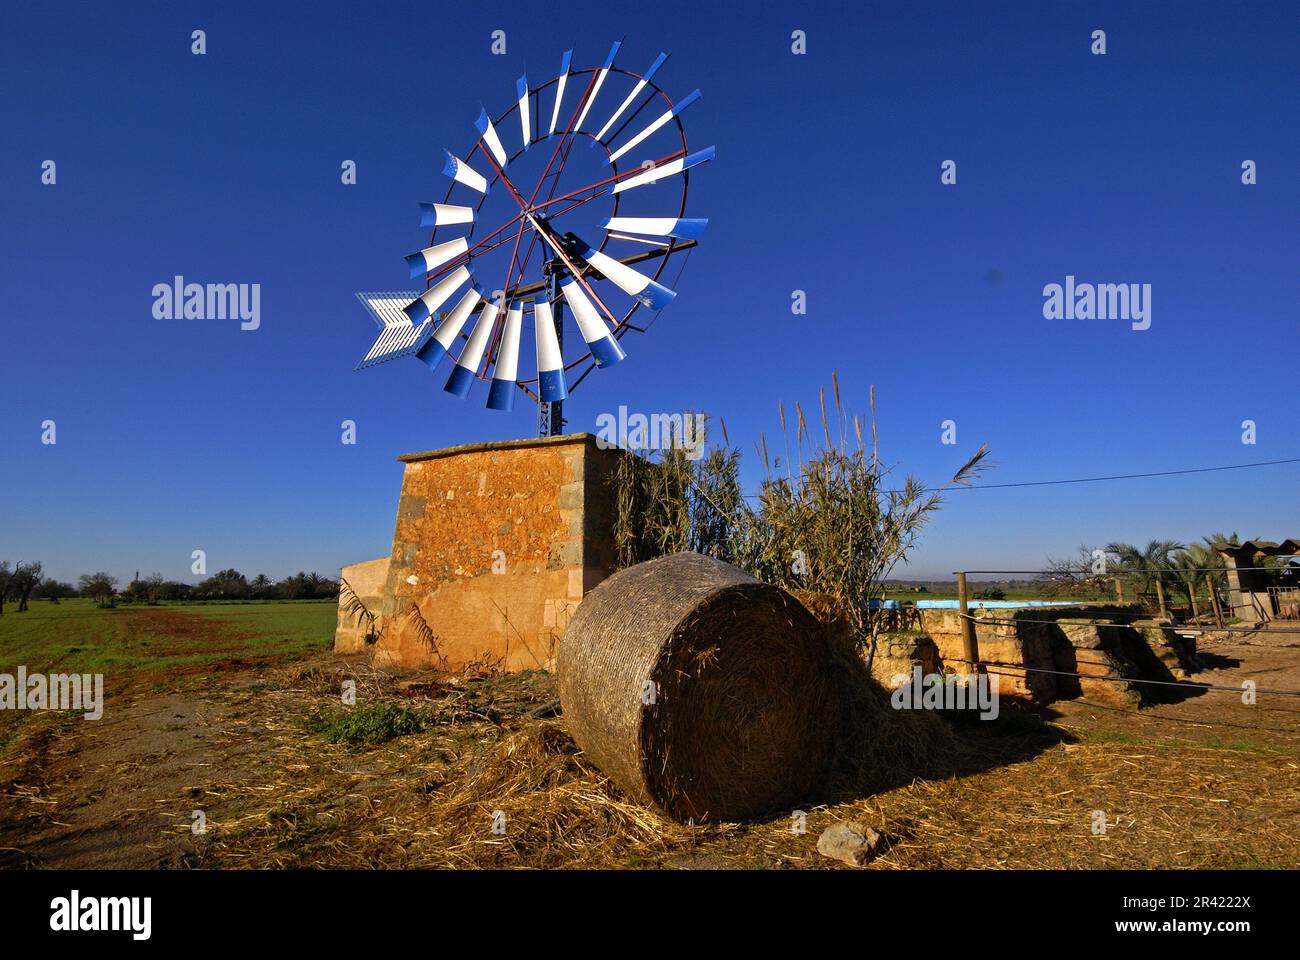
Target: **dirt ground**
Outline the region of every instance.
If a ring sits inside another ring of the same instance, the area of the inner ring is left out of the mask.
[[[1263,691],[1300,691],[1300,635],[1249,634],[1201,641],[1206,667],[1196,682],[1236,688],[1253,678],[1261,691],[1252,706],[1233,693],[1203,692],[1138,712],[1079,700],[1032,712],[1006,709],[999,722],[958,727],[959,751],[881,792],[745,825],[682,826],[625,801],[577,751],[558,720],[530,715],[554,696],[552,677],[535,672],[457,681],[434,677],[396,678],[374,673],[361,656],[319,655],[285,665],[195,666],[182,690],[161,693],[146,681],[117,692],[100,722],[49,714],[30,717],[0,738],[0,866],[69,868],[410,867],[544,867],[809,868],[840,867],[815,852],[820,831],[842,820],[858,820],[884,833],[888,846],[872,868],[1295,867],[1300,864],[1300,698]],[[312,712],[337,705],[346,679],[357,682],[357,703],[396,703],[435,718],[428,729],[373,746],[334,744],[307,728]]]

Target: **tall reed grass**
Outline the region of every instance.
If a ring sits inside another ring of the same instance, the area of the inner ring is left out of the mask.
[[[781,433],[779,455],[773,455],[763,434],[755,445],[762,474],[755,495],[745,496],[739,479],[741,452],[730,444],[724,423],[719,421],[722,443],[706,447],[703,455],[693,459],[684,445],[622,457],[611,481],[617,485],[616,546],[623,567],[676,551],[693,550],[736,564],[756,577],[790,590],[809,591],[827,596],[858,637],[870,663],[882,623],[870,613],[873,600],[883,599],[884,582],[913,549],[923,528],[939,508],[948,489],[976,479],[987,466],[987,444],[980,447],[942,487],[927,488],[911,475],[891,487],[892,470],[879,456],[873,387],[868,424],[847,411],[836,375],[832,375],[833,409],[828,413],[825,388],[820,391],[820,432],[814,432],[800,403],[788,419],[784,403],[777,404]]]

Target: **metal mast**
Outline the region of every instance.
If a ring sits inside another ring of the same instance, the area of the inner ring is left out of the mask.
[[[563,320],[564,304],[559,292],[559,281],[565,270],[563,263],[557,259],[547,260],[543,267],[546,278],[546,295],[553,305],[554,323],[557,337],[561,351],[563,350]],[[545,401],[538,399],[538,437],[544,437],[561,435],[564,429],[563,400]]]

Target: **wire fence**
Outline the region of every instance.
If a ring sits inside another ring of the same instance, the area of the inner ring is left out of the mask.
[[[1285,627],[1269,628],[1228,625],[1222,627],[1198,624],[1174,623],[1160,625],[1180,634],[1196,634],[1200,635],[1217,633],[1270,634],[1294,634],[1300,639],[1300,623],[1294,628]],[[990,617],[977,617],[972,614],[961,614],[979,623],[1012,626],[1020,624],[1051,625],[1060,625],[1060,620],[1044,620],[1017,617],[1013,619]],[[1092,621],[1096,626],[1116,626],[1115,621]],[[1071,617],[1070,625],[1087,625]]]
[[[1241,697],[1247,692],[1243,685],[1232,686],[1189,680],[1162,680],[1113,674],[1088,673],[1039,667],[982,658],[977,656],[974,666],[976,672],[1027,679],[1029,674],[1048,675],[1083,680],[1176,689],[1191,693],[1223,693]],[[1042,620],[1005,620],[972,616],[968,613],[961,613],[962,617],[974,624],[999,624],[1016,625],[1028,623],[1061,626],[1060,621]],[[1300,698],[1300,691],[1257,687],[1250,691],[1256,695]],[[1070,621],[1066,626],[1084,626],[1113,627],[1124,626],[1111,621]],[[1080,660],[1076,658],[1075,663],[1080,665],[1113,668],[1114,664],[1108,661]],[[1300,647],[1279,647],[1274,649],[1300,652]],[[1300,630],[1275,632],[1293,633],[1300,639]],[[1173,629],[1167,625],[1162,629]]]
[[[1083,484],[1140,479],[1185,476],[1284,465],[1300,464],[1300,457],[1255,462],[1124,474],[994,483],[964,483],[920,488],[921,493],[1008,489]],[[748,499],[757,499],[763,497],[761,491],[743,495]],[[901,489],[886,489],[881,492],[889,494],[906,492]]]
[[[1015,664],[1005,664],[994,661],[980,661],[980,666],[1009,667],[1016,671],[1126,684],[1139,684],[1177,688],[1189,692],[1218,692],[1231,693],[1239,697],[1244,693],[1243,688],[1188,681],[1167,681],[1096,674],[1085,674],[1069,671],[1052,670]],[[1300,697],[1300,690],[1284,690],[1257,688],[1252,692],[1259,694],[1278,696]]]
[[[955,571],[954,574],[963,573],[970,575],[987,575],[994,574],[1035,576],[1042,579],[1055,575],[1063,575],[1078,574],[1086,578],[1112,578],[1117,576],[1168,575],[1182,573],[1214,573],[1223,574],[1229,572],[1225,565],[1206,567],[1187,567],[1170,565],[1166,567],[1136,567],[1113,565],[1108,565],[1106,569],[1099,570],[1083,567],[1077,569],[1066,567],[1043,570],[975,570]],[[1260,573],[1273,572],[1268,568],[1239,568],[1238,572],[1242,571]],[[1282,555],[1288,557],[1298,555]]]
[[[1235,632],[1247,629],[1226,622],[1244,610],[1258,622],[1300,622],[1300,554],[1280,554],[1271,558],[1278,562],[1268,567],[1218,565],[1208,566],[1184,566],[1173,562],[1157,565],[1135,565],[1114,560],[1112,555],[1099,550],[1098,562],[1090,566],[1053,565],[1047,569],[987,569],[956,571],[960,594],[964,592],[970,577],[1024,577],[1028,585],[1065,603],[1071,600],[1081,603],[1114,602],[1139,604],[1142,611],[1184,622],[1177,625],[1188,630],[1207,629],[1211,621],[1217,629]],[[1132,588],[1132,595],[1126,597],[1125,584]],[[1106,595],[1114,588],[1113,598]]]

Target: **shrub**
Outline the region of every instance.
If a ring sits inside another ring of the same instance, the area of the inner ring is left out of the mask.
[[[695,460],[675,446],[655,460],[633,455],[624,457],[613,479],[619,494],[615,538],[620,567],[676,551],[695,550],[735,564],[758,578],[790,590],[809,590],[832,598],[858,638],[873,654],[880,624],[870,613],[872,602],[884,597],[884,582],[896,565],[906,560],[921,531],[952,486],[967,483],[982,472],[987,444],[968,459],[946,485],[928,488],[910,475],[893,488],[890,467],[877,456],[873,390],[869,442],[862,421],[847,414],[834,375],[834,413],[829,417],[822,391],[820,437],[810,429],[802,407],[796,403],[793,430],[788,427],[784,405],[778,407],[782,432],[781,456],[771,457],[765,437],[760,437],[758,452],[761,475],[756,496],[746,499],[738,483],[739,452],[729,446],[723,425],[724,445]]]
[[[392,704],[374,704],[363,707],[348,709],[316,710],[307,717],[304,725],[309,732],[319,735],[333,743],[343,743],[349,746],[371,746],[381,744],[398,737],[422,732],[433,723],[432,719],[422,712]]]

